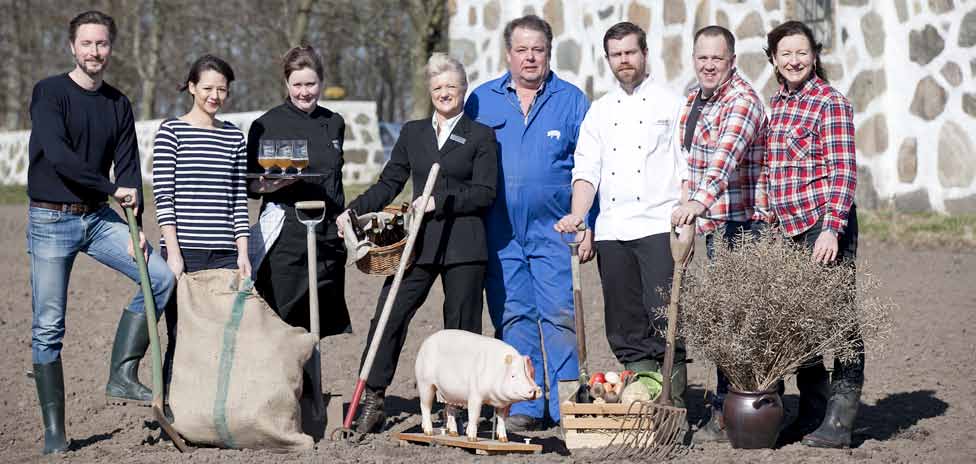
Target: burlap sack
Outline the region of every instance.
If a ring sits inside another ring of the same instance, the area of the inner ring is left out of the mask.
[[[248,282],[239,292],[237,270],[208,270],[183,275],[178,282],[178,337],[169,397],[175,428],[182,436],[192,442],[230,448],[266,448],[292,450],[311,449],[313,438],[301,432],[299,399],[301,395],[303,365],[310,357],[316,342],[314,335],[283,322],[256,293]]]

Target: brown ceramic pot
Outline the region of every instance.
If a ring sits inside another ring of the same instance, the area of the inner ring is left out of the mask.
[[[723,418],[727,436],[733,448],[745,449],[772,448],[776,442],[784,414],[784,410],[781,398],[775,388],[762,392],[746,392],[730,387],[723,406]]]

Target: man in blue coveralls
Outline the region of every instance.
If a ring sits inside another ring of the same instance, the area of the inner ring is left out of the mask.
[[[578,379],[578,371],[569,249],[552,226],[570,210],[573,158],[579,129],[589,105],[585,95],[575,86],[558,78],[549,68],[552,38],[551,26],[536,15],[527,15],[507,23],[504,33],[509,71],[501,77],[479,86],[468,99],[466,110],[469,117],[494,129],[499,146],[499,172],[498,193],[487,219],[489,258],[485,284],[490,314],[498,337],[530,357],[535,366],[542,366],[544,349],[549,383],[548,415],[556,423],[559,419],[558,381]],[[512,431],[536,430],[546,426],[546,400],[541,399],[513,404],[506,425]],[[586,230],[579,238],[581,260],[593,258],[592,235]],[[535,382],[545,387],[546,371],[535,369]]]

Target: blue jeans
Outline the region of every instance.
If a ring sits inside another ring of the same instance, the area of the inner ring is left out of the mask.
[[[32,308],[32,359],[35,364],[51,363],[59,359],[65,330],[65,317],[69,276],[78,252],[84,252],[97,261],[124,274],[135,282],[139,282],[139,272],[135,261],[126,253],[130,237],[128,226],[113,210],[106,206],[96,211],[81,215],[34,207],[30,207],[27,234],[27,248],[31,263]],[[174,285],[174,278],[163,259],[150,248],[149,271],[157,312],[162,311]],[[145,307],[142,293],[137,284],[135,296],[125,310],[143,314]]]

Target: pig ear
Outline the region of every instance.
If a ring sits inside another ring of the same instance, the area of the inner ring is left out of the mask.
[[[523,356],[525,362],[526,374],[528,375],[529,379],[534,379],[535,371],[533,364],[530,357],[528,356]]]
[[[507,354],[505,357],[505,363],[506,365],[510,365],[511,364],[513,360],[513,356],[511,354]]]

